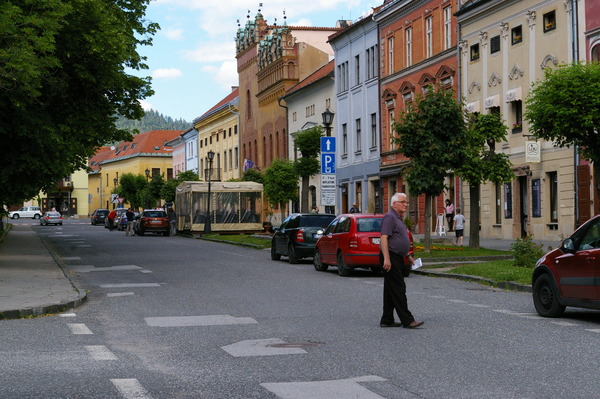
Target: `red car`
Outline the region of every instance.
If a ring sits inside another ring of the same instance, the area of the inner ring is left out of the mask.
[[[326,271],[329,266],[337,266],[339,276],[348,276],[352,270],[357,268],[370,269],[377,273],[381,272],[382,268],[379,259],[381,228],[381,224],[384,214],[353,213],[340,215],[332,221],[317,242],[313,263],[316,271]],[[413,254],[413,240],[410,231],[408,231],[411,247],[410,254]],[[405,268],[405,277],[410,273],[410,268]],[[410,263],[405,259],[405,265]]]
[[[560,247],[549,252],[539,259],[533,272],[532,281],[533,301],[537,312],[544,317],[557,317],[562,315],[567,306],[596,309],[600,309],[600,285],[599,281],[600,261],[600,215],[589,220],[576,230],[570,237],[565,239]]]
[[[142,236],[148,232],[161,233],[165,236],[170,236],[170,223],[166,211],[159,209],[145,209],[140,215],[134,226],[134,230],[137,235]]]

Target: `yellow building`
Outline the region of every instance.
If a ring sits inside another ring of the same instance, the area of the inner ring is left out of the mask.
[[[43,212],[49,211],[55,209],[61,213],[64,218],[85,218],[89,213],[88,180],[88,176],[86,171],[82,169],[63,179],[56,184],[54,188],[47,193],[41,192],[38,194],[39,200],[34,200],[30,201],[30,205],[40,206]]]
[[[99,208],[114,209],[118,203],[113,203],[111,194],[115,187],[119,185],[119,179],[123,174],[128,173],[145,175],[149,180],[154,176],[161,176],[165,179],[173,178],[173,149],[165,144],[181,135],[182,130],[154,130],[136,135],[132,141],[119,143],[115,146],[100,148],[94,157],[90,158],[89,165],[91,170],[88,175],[89,197],[89,212]],[[126,198],[124,204],[128,203]]]

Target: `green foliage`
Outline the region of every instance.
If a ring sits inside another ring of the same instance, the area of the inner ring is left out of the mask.
[[[299,131],[291,134],[294,140],[294,145],[300,152],[303,157],[317,157],[320,152],[320,139],[323,135],[323,128],[320,126],[316,126],[309,129]]]
[[[4,151],[0,163],[0,204],[16,204],[33,197],[41,190],[47,191],[59,180],[79,169],[87,167],[87,159],[103,144],[132,138],[130,133],[116,128],[114,115],[119,114],[131,119],[141,118],[143,111],[139,101],[153,94],[149,79],[126,74],[126,69],[135,70],[148,69],[138,51],[144,45],[150,45],[158,25],[145,21],[144,16],[149,0],[100,0],[90,1],[68,0],[7,0],[0,3],[0,100],[0,141],[11,146],[10,151]],[[50,152],[57,156],[40,156]]]
[[[320,171],[320,167],[319,160],[316,158],[301,157],[294,161],[293,167],[296,174],[304,179],[319,173]]]
[[[544,255],[544,251],[542,250],[543,244],[538,244],[533,241],[533,236],[527,235],[524,239],[518,238],[511,245],[511,250],[514,256],[514,266],[520,267],[533,268],[538,260]]]
[[[394,128],[399,137],[393,138],[393,142],[399,145],[400,149],[410,160],[404,171],[411,195],[429,194],[434,196],[440,194],[444,188],[444,178],[450,169],[454,169],[461,165],[467,138],[462,105],[456,100],[454,91],[438,87],[429,86],[429,90],[425,95],[417,97],[414,105],[409,105],[405,112],[400,114]]]
[[[176,196],[176,190],[177,186],[181,183],[178,179],[169,179],[165,181],[160,191],[160,197],[167,203],[174,203]]]
[[[140,174],[136,175],[129,173],[125,173],[120,177],[118,191],[119,195],[125,198],[126,202],[134,209],[138,209],[142,204],[139,199],[138,193],[142,190],[147,187],[148,183],[145,176]]]
[[[187,171],[184,171],[179,173],[177,176],[176,180],[178,184],[184,181],[198,181],[200,180],[199,175],[195,172],[191,170]]]
[[[492,281],[495,283],[504,282],[513,282],[524,285],[529,286],[531,285],[531,269],[514,266],[511,260],[497,260],[499,261],[482,262],[482,263],[462,265],[452,269],[449,273],[463,274],[466,275],[483,277]]]
[[[535,82],[526,101],[527,106],[524,117],[530,123],[529,130],[537,137],[553,141],[558,147],[580,146],[583,156],[595,162],[600,162],[600,135],[597,130],[600,125],[600,64],[596,63],[564,65],[556,69],[545,68],[545,80]]]
[[[255,169],[247,169],[243,174],[241,181],[249,181],[264,184],[264,178],[263,174],[259,171]]]
[[[264,192],[271,204],[280,204],[283,213],[283,209],[288,202],[297,200],[298,196],[297,191],[297,185],[298,177],[294,170],[293,164],[290,160],[284,159],[277,159],[272,162],[271,166],[266,169],[264,179]]]
[[[134,134],[138,132],[145,132],[155,130],[186,130],[191,128],[192,124],[189,122],[182,119],[174,119],[168,116],[165,116],[157,111],[151,109],[145,111],[143,117],[137,120],[133,119],[128,119],[122,116],[118,116],[116,123],[116,127],[120,129],[126,130]]]

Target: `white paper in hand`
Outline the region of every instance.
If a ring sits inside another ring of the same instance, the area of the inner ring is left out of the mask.
[[[412,265],[411,268],[413,270],[420,268],[422,265],[422,263],[421,258],[417,258]]]

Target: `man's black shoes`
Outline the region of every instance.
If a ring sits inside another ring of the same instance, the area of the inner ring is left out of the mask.
[[[395,322],[393,323],[380,323],[380,327],[402,327],[402,324],[400,323]]]

